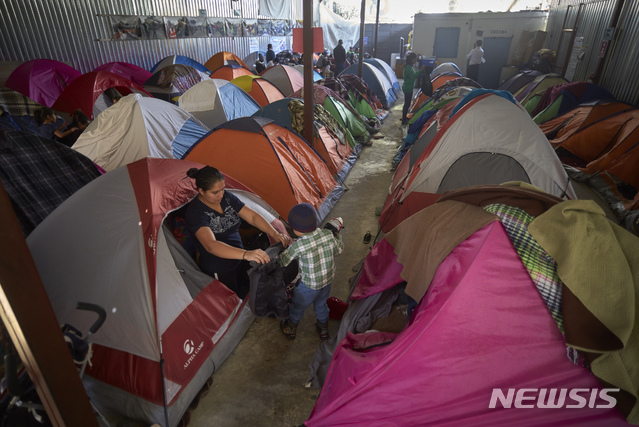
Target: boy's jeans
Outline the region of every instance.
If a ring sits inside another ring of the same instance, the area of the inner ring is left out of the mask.
[[[289,320],[296,325],[301,321],[307,308],[312,304],[314,308],[315,316],[319,323],[326,324],[329,318],[329,310],[326,301],[330,294],[331,284],[328,285],[321,289],[317,290],[310,289],[300,281],[299,285],[294,289],[293,294]]]

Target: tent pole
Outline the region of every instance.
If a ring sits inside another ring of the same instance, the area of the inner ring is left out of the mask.
[[[304,137],[309,145],[313,146],[313,124],[314,120],[313,97],[313,9],[313,0],[304,0],[303,7],[303,48],[304,78]]]
[[[380,11],[380,4],[382,0],[377,0],[376,21],[375,26],[374,47],[373,52],[373,56],[374,58],[378,58],[377,46],[378,40],[379,17]]]
[[[166,388],[164,370],[164,360],[161,349],[160,351],[161,353],[160,366],[162,382],[162,395],[164,406],[164,412],[165,422],[166,426],[170,426],[169,419],[168,409],[168,405],[166,393]],[[161,341],[160,343],[160,348],[161,346]]]
[[[364,37],[365,15],[365,8],[366,0],[361,0],[361,5],[360,28],[359,50],[358,67],[358,77],[362,77],[363,64],[364,52]]]

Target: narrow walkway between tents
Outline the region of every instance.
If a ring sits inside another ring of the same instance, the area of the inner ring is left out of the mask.
[[[190,426],[198,427],[217,426],[284,426],[301,425],[309,416],[320,391],[303,388],[309,373],[308,365],[320,341],[314,326],[315,320],[313,310],[308,309],[298,328],[296,340],[288,341],[279,330],[278,320],[271,318],[257,319],[232,354],[213,376],[213,384],[208,394],[201,399],[196,409],[190,412]],[[348,189],[329,214],[328,218],[341,217],[344,221],[343,237],[345,244],[344,253],[337,258],[337,271],[330,295],[346,300],[349,287],[349,279],[356,273],[352,270],[364,259],[372,244],[363,244],[364,235],[369,230],[375,238],[379,218],[375,212],[377,207],[383,205],[392,175],[390,170],[392,158],[401,142],[402,136],[399,122],[403,100],[399,99],[382,125],[383,139],[371,139],[372,146],[364,148],[345,182]],[[330,334],[336,333],[339,320],[329,320]]]

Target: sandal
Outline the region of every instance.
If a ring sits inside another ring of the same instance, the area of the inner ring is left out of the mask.
[[[282,320],[280,323],[280,328],[284,335],[290,340],[295,339],[296,333],[296,327],[298,326],[287,320]]]
[[[328,323],[323,324],[318,321],[315,325],[321,340],[327,340],[329,337],[328,327]]]

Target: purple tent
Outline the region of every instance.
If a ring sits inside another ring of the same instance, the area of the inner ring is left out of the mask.
[[[364,302],[392,290],[404,280],[408,283],[405,292],[418,302],[408,323],[398,332],[382,331],[374,324],[357,333],[348,332],[335,349],[320,396],[305,426],[413,426],[580,425],[601,426],[628,425],[615,404],[619,394],[602,390],[619,386],[602,385],[592,372],[567,358],[567,345],[537,282],[522,261],[503,222],[486,216],[487,211],[450,199],[418,212],[387,233],[367,257],[345,316],[356,328],[382,306]],[[546,200],[539,198],[530,206],[553,205],[550,195]],[[358,308],[368,307],[357,319],[350,314]],[[442,246],[451,247],[452,251],[441,250]]]
[[[12,89],[49,108],[53,105],[60,94],[74,79],[82,75],[82,73],[73,68],[59,61],[47,59],[36,59],[24,63],[17,67],[11,74],[5,83],[5,87]]]
[[[142,85],[152,76],[152,73],[136,65],[124,62],[111,62],[97,67],[92,71],[107,71],[121,75],[137,84]]]

